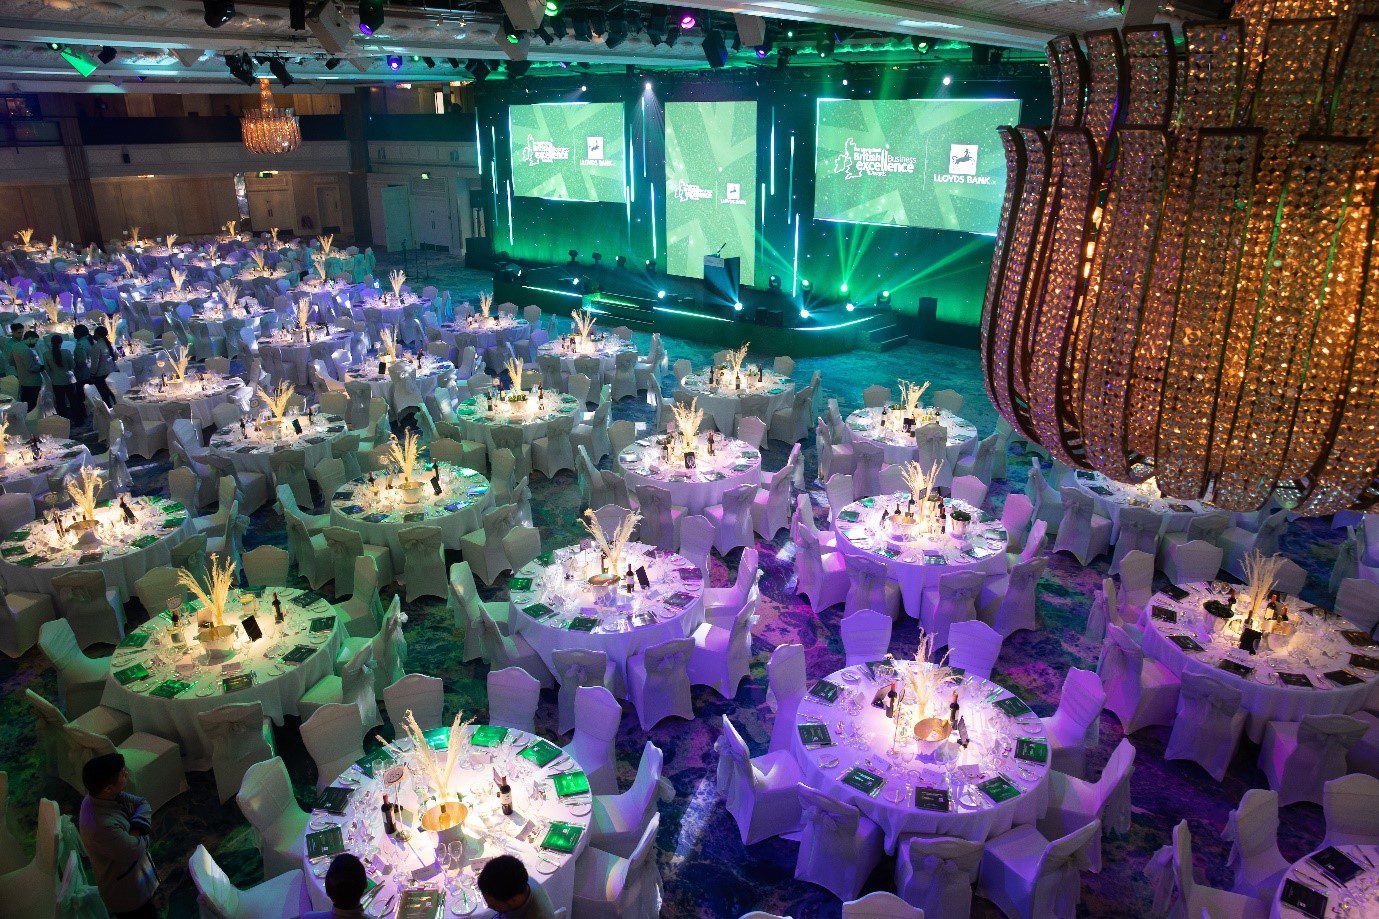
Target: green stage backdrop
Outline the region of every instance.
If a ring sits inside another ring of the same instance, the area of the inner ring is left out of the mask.
[[[1005,161],[997,127],[1019,122],[1019,100],[923,99],[879,101],[819,99],[817,105],[815,219],[843,222],[930,228],[988,234],[996,232],[1005,184]]]
[[[722,249],[721,255],[740,258],[741,282],[746,285],[754,284],[757,201],[756,157],[757,153],[757,107],[755,101],[673,102],[665,104],[665,136],[667,273],[674,275],[702,278],[704,256]]]
[[[623,106],[619,103],[549,103],[511,106],[509,110],[511,168],[513,195],[561,200],[622,203],[624,199],[624,161]]]

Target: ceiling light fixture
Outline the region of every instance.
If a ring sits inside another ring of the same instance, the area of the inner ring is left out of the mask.
[[[275,107],[268,78],[259,78],[260,108],[245,113],[241,120],[243,145],[252,152],[261,155],[276,155],[290,152],[299,148],[302,140],[297,116],[290,110]]]
[[[364,36],[372,36],[383,26],[385,19],[384,0],[359,0],[358,13],[359,22],[358,29]]]
[[[236,12],[234,0],[203,0],[203,17],[206,24],[212,28],[218,28],[231,20]]]

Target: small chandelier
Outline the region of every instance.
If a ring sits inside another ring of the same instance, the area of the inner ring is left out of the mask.
[[[1054,100],[1053,126],[1000,129],[1010,175],[983,313],[982,357],[988,392],[1002,417],[1064,462],[1131,483],[1154,477],[1165,496],[1208,500],[1225,510],[1252,511],[1275,497],[1305,515],[1379,504],[1379,230],[1379,23],[1362,0],[1238,0],[1230,21],[1187,24],[1180,49],[1162,23],[1056,39],[1047,48]]]
[[[241,119],[242,133],[244,146],[256,154],[273,155],[287,153],[295,150],[302,144],[298,117],[290,109],[275,108],[268,78],[259,78],[260,109],[245,113]]]

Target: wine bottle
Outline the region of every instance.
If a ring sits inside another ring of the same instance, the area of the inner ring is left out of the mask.
[[[954,690],[949,707],[950,713],[950,725],[957,725],[959,721],[959,714],[960,708],[958,700],[958,693]]]
[[[274,591],[272,605],[273,606],[275,622],[280,623],[284,622],[284,615],[282,605],[278,593]]]
[[[895,681],[891,681],[886,694],[886,703],[885,712],[887,717],[894,718],[896,714],[898,702],[898,695]]]
[[[433,474],[431,478],[431,484],[434,492],[437,497],[442,495],[442,490],[439,467],[437,462],[433,461]]]
[[[395,818],[396,806],[389,799],[385,792],[380,809],[382,814],[385,834],[389,837],[393,837],[397,835],[398,829]]]
[[[512,815],[513,811],[512,796],[511,786],[508,783],[506,774],[498,777],[497,791],[500,805],[504,815]]]
[[[626,592],[630,594],[634,592],[635,582],[635,576],[632,566],[628,563],[625,579],[625,586]]]
[[[134,514],[127,502],[125,496],[121,495],[119,499],[119,506],[126,521],[131,524],[135,524],[137,522]]]

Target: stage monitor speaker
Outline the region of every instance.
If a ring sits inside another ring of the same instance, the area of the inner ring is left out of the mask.
[[[490,270],[494,267],[493,246],[491,237],[468,237],[465,241],[465,267],[482,270]]]

